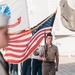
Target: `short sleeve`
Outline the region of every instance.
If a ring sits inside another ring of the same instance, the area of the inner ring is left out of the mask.
[[[58,47],[56,45],[56,55],[59,55]]]
[[[45,52],[44,47],[45,46],[43,46],[40,51],[39,54],[39,56],[42,56],[40,57],[44,56],[44,50]]]

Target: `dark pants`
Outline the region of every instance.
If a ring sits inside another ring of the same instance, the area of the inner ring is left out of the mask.
[[[13,64],[13,75],[18,75],[18,64]]]
[[[23,62],[22,73],[22,75],[31,75],[31,58],[27,59],[27,60]]]
[[[55,62],[51,63],[44,63],[43,61],[42,68],[42,75],[55,75],[55,70],[56,72],[55,67]]]
[[[42,61],[41,61],[37,59],[33,59],[32,66],[32,75],[38,75],[36,74],[41,75],[42,75]]]
[[[12,74],[13,68],[13,64],[9,64],[9,70],[10,74]]]

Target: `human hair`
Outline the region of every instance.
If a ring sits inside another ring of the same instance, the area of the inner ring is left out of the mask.
[[[51,36],[52,38],[52,36],[51,32],[47,34],[47,36]]]

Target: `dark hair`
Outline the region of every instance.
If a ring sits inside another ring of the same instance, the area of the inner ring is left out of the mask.
[[[48,33],[47,36],[52,36],[52,34],[50,33]]]

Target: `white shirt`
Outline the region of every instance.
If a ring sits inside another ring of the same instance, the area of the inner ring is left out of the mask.
[[[32,55],[32,59],[38,59],[39,58],[39,54],[38,56],[35,56],[33,53]],[[40,51],[42,47],[41,45],[37,48],[37,52],[41,52]]]

